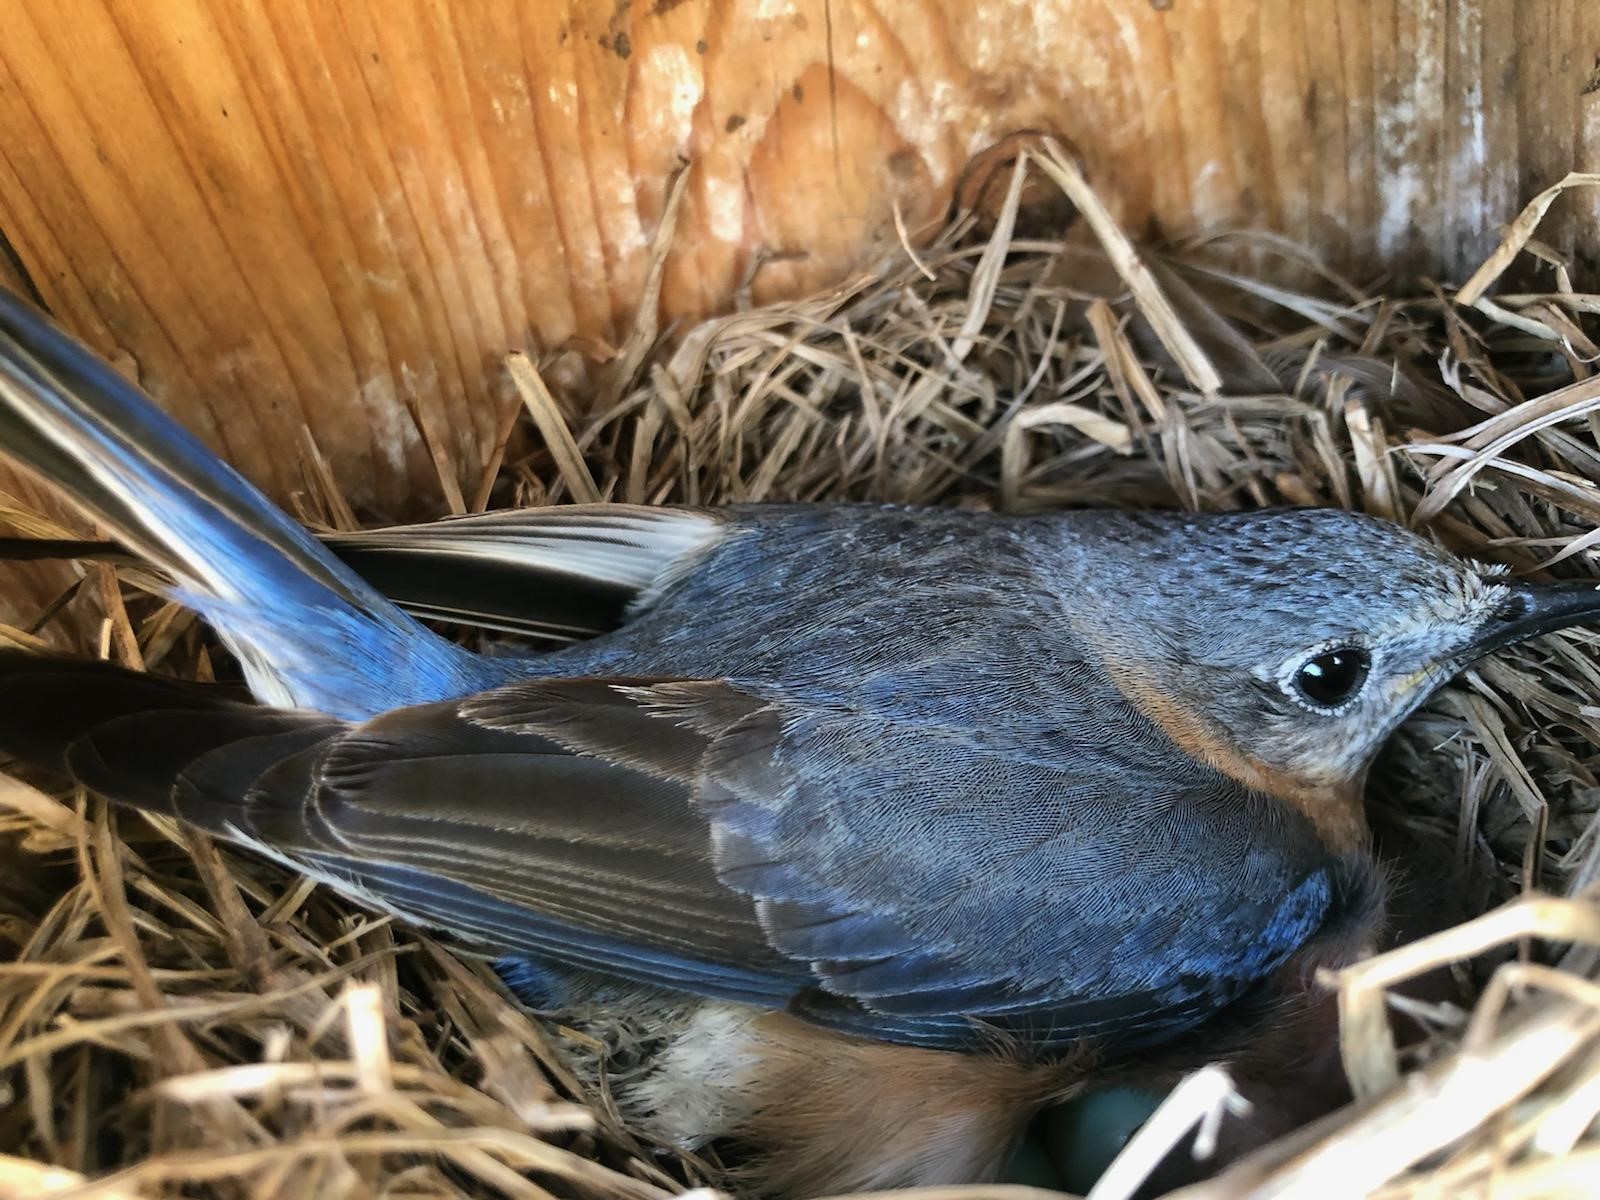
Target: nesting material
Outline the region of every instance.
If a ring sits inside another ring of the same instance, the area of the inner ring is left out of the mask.
[[[585,397],[561,394],[561,356],[509,362],[506,438],[497,479],[459,481],[438,438],[429,439],[454,508],[600,498],[646,503],[853,499],[1039,509],[1088,504],[1231,508],[1290,503],[1340,506],[1427,526],[1455,549],[1523,571],[1592,576],[1600,540],[1600,296],[1583,293],[1536,233],[1554,192],[1535,201],[1468,286],[1390,298],[1350,284],[1272,238],[1236,236],[1149,252],[1134,249],[1065,154],[1045,143],[1003,180],[996,212],[959,218],[937,241],[829,294],[666,334],[644,322]],[[586,1090],[561,1064],[567,1032],[515,1008],[486,970],[281,869],[173,827],[9,780],[1,790],[0,938],[0,1148],[0,1197],[487,1197],[658,1200],[719,1181],[715,1166],[660,1152],[625,1129],[604,1091]],[[1183,1193],[1194,1198],[1339,1194],[1544,1196],[1589,1194],[1600,1173],[1600,633],[1574,630],[1499,654],[1438,696],[1399,736],[1371,782],[1378,823],[1438,868],[1413,878],[1429,905],[1480,916],[1338,974],[1344,1058],[1363,1100]],[[204,632],[139,579],[93,565],[40,629],[2,632],[27,645],[65,621],[95,629],[106,656],[203,678],[213,669]],[[1125,1197],[1181,1133],[1234,1119],[1226,1072],[1211,1070],[1178,1090],[1095,1191]],[[339,526],[354,520],[312,445],[305,447],[307,515]],[[1020,206],[1026,186],[1059,188],[1081,215],[1065,232],[1038,229]],[[1395,984],[1444,963],[1455,967],[1456,1000],[1423,1003],[1394,996]],[[1398,1053],[1384,1014],[1397,1004],[1430,1032],[1419,1047]],[[937,1191],[950,1198],[1041,1194],[993,1187]],[[1539,284],[1519,292],[1497,282],[1508,269]],[[17,533],[49,534],[48,526],[14,512]]]

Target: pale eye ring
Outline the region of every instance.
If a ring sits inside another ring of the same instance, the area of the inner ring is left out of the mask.
[[[1330,647],[1306,659],[1294,671],[1289,685],[1297,692],[1296,698],[1318,711],[1334,712],[1353,701],[1366,683],[1371,667],[1370,654],[1361,647],[1347,644]]]

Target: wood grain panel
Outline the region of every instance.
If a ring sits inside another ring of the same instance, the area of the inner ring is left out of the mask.
[[[0,47],[0,229],[51,309],[103,351],[125,354],[155,397],[279,497],[300,486],[299,427],[308,425],[357,507],[388,516],[437,510],[438,486],[409,409],[421,407],[470,495],[497,427],[491,396],[503,350],[577,343],[594,359],[626,337],[671,175],[686,161],[691,173],[660,305],[666,322],[726,310],[744,290],[757,302],[825,285],[896,247],[895,214],[915,233],[938,224],[969,157],[1016,128],[1050,129],[1078,146],[1097,186],[1131,226],[1172,234],[1248,223],[1306,239],[1346,270],[1460,275],[1492,241],[1494,224],[1596,147],[1592,77],[1600,51],[1600,5],[1590,0],[1162,0],[488,0],[484,3],[362,0],[6,0]],[[1565,202],[1545,232],[1568,251],[1595,237],[1593,198]]]

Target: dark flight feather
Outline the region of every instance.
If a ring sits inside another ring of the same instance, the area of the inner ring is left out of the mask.
[[[567,506],[463,516],[426,524],[325,535],[322,541],[348,565],[404,609],[416,615],[479,628],[559,640],[579,640],[620,626],[633,606],[718,541],[726,530],[724,521],[710,511],[619,505]]]
[[[617,504],[567,506],[497,512],[355,532],[321,534],[320,541],[366,582],[411,615],[482,629],[559,641],[583,640],[617,628],[642,599],[690,565],[728,531],[724,519],[709,510],[650,508]],[[78,559],[133,560],[134,556],[113,541],[0,537],[0,560]]]

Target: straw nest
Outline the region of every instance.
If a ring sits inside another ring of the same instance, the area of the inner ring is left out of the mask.
[[[932,245],[830,294],[666,334],[645,323],[609,359],[590,395],[558,399],[563,359],[511,357],[507,393],[532,422],[510,418],[496,477],[452,506],[607,498],[644,502],[856,498],[1038,509],[1091,503],[1229,508],[1287,503],[1344,506],[1427,527],[1455,548],[1526,571],[1590,574],[1600,534],[1599,296],[1584,294],[1534,234],[1556,187],[1516,218],[1485,267],[1463,286],[1395,299],[1354,286],[1273,239],[1239,237],[1136,254],[1065,155],[1046,143],[994,178],[987,216],[963,215]],[[643,1145],[563,1065],[563,1031],[517,1009],[485,970],[288,872],[171,827],[109,812],[97,800],[4,783],[0,1007],[0,1196],[446,1196],[658,1200],[719,1181],[714,1168]],[[1473,918],[1338,974],[1341,1049],[1361,1100],[1189,1191],[1189,1196],[1587,1194],[1600,1176],[1600,752],[1600,634],[1574,630],[1495,657],[1445,691],[1401,733],[1372,780],[1377,819],[1439,867],[1412,880],[1429,906]],[[168,671],[209,672],[204,635],[185,615],[93,565],[52,619],[91,618],[105,654]],[[1226,1073],[1208,1069],[1179,1088],[1105,1177],[1096,1195],[1125,1195],[1184,1129],[1232,1119]],[[354,520],[311,453],[304,516],[338,526]],[[1442,963],[1456,964],[1452,1002],[1405,1000],[1393,987]],[[1397,1053],[1385,1011],[1399,1004],[1428,1031],[1419,1045]],[[1500,279],[1508,268],[1545,288],[1512,295]],[[47,531],[13,511],[24,533]]]

